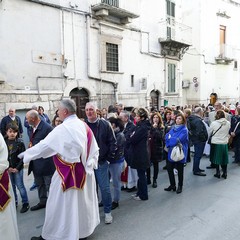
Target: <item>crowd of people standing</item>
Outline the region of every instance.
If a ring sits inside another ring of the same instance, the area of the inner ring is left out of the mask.
[[[19,206],[16,188],[20,192],[22,203],[21,213],[27,212],[29,208],[33,211],[46,207],[46,215],[42,235],[38,237],[33,237],[32,240],[43,239],[85,239],[92,233],[99,222],[98,207],[103,207],[106,224],[111,224],[113,220],[112,211],[118,207],[121,200],[121,191],[133,192],[132,198],[137,201],[148,201],[148,186],[158,187],[159,162],[167,161],[163,169],[167,170],[169,181],[169,186],[164,188],[165,191],[172,191],[178,194],[182,193],[184,184],[184,168],[188,162],[191,162],[191,150],[193,154],[193,166],[192,171],[195,176],[206,176],[205,170],[200,167],[203,154],[210,155],[210,165],[206,168],[214,168],[216,172],[213,177],[227,179],[228,152],[231,147],[235,152],[235,158],[234,163],[240,163],[240,109],[237,105],[229,111],[227,107],[219,102],[206,107],[202,105],[180,107],[180,106],[163,107],[159,109],[134,108],[130,111],[124,110],[123,104],[112,105],[103,109],[98,109],[94,103],[88,102],[85,107],[86,119],[79,120],[76,116],[76,104],[71,100],[62,100],[52,121],[46,115],[42,106],[33,106],[31,110],[27,112],[24,122],[29,138],[29,145],[27,151],[21,139],[23,131],[21,120],[16,114],[13,108],[9,109],[9,115],[3,118],[0,125],[1,132],[6,144],[8,152],[8,164],[1,171],[1,176],[7,171],[10,177],[15,200],[15,207]],[[38,190],[39,203],[30,208],[27,193],[23,179],[23,163],[29,163],[29,174],[33,171],[34,181]],[[52,203],[56,200],[56,196],[60,202],[68,204],[73,195],[80,211],[84,208],[84,216],[89,220],[85,223],[80,213],[75,215],[76,206],[69,210],[69,214],[60,211]],[[58,226],[68,224],[67,220],[69,215],[74,216],[73,226],[63,231]],[[172,157],[176,146],[183,152],[183,157],[177,161]],[[89,200],[93,204],[90,210],[87,203]],[[62,191],[57,190],[60,182],[62,186]],[[112,195],[110,180],[112,180],[113,195]],[[76,180],[81,181],[79,187]],[[80,193],[77,189],[85,189]],[[75,127],[81,129],[77,132]]]

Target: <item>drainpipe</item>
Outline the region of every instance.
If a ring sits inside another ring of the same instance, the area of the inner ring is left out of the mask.
[[[62,80],[66,79],[62,77],[58,77],[46,76],[37,76],[36,81],[37,90],[38,94],[38,99],[36,100],[41,101],[42,101],[40,94],[39,81],[41,79],[64,79]],[[64,89],[62,84],[62,91],[63,93],[63,89]]]

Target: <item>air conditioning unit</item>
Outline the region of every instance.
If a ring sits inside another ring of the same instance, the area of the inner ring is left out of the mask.
[[[142,78],[140,81],[140,90],[147,90],[147,78]]]
[[[190,81],[188,80],[183,80],[182,83],[182,88],[189,88],[190,86]]]

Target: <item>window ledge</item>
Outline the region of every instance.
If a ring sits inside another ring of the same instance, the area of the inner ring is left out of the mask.
[[[166,91],[165,96],[179,96],[179,93],[175,92],[167,92]]]
[[[101,73],[116,74],[124,74],[124,72],[110,71],[101,70]]]

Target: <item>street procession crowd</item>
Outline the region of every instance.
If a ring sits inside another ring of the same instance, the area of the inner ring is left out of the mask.
[[[76,103],[70,99],[62,99],[51,123],[42,106],[33,106],[31,110],[27,112],[24,122],[30,142],[26,149],[22,139],[23,125],[14,108],[9,108],[9,114],[2,118],[0,125],[0,239],[13,240],[18,240],[19,236],[16,215],[16,209],[19,203],[17,189],[20,195],[22,204],[20,213],[46,208],[44,223],[41,236],[31,238],[31,240],[70,240],[87,239],[100,222],[99,207],[103,207],[105,224],[111,224],[113,220],[112,211],[117,208],[121,202],[121,191],[132,193],[132,198],[137,201],[148,201],[148,187],[158,188],[159,162],[165,161],[163,169],[167,171],[170,184],[163,189],[169,192],[182,193],[184,184],[184,168],[188,162],[192,162],[192,171],[193,175],[202,177],[206,176],[205,170],[200,167],[201,158],[204,154],[209,156],[209,168],[215,169],[214,177],[227,180],[228,152],[231,147],[235,154],[234,163],[240,164],[240,107],[238,103],[229,105],[217,101],[210,105],[162,106],[158,109],[153,107],[149,109],[141,107],[126,110],[123,104],[118,103],[99,110],[93,102],[86,103],[85,109],[86,119],[79,119],[76,114]],[[28,165],[28,174],[33,173],[34,181],[31,190],[36,188],[39,200],[37,205],[30,207],[28,196],[23,177],[24,163]],[[192,161],[190,152],[194,152]]]

